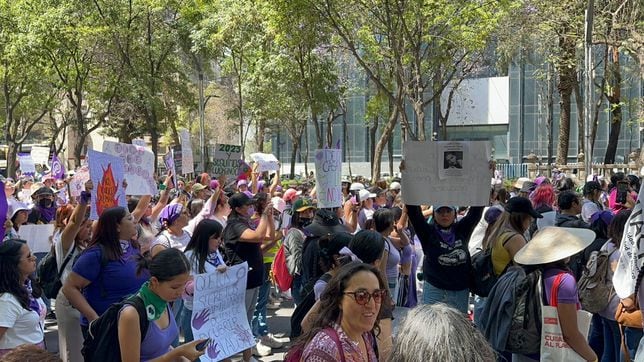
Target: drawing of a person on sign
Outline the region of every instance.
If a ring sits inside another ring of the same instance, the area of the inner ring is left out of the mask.
[[[461,142],[446,142],[439,147],[439,161],[441,158],[443,163],[439,162],[439,178],[444,179],[450,177],[464,177],[465,175],[464,171],[465,165],[464,159],[465,155],[465,145]]]

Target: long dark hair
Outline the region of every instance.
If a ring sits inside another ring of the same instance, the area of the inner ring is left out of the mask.
[[[372,230],[362,230],[355,234],[349,244],[349,248],[359,259],[368,264],[372,264],[377,260],[381,258],[383,254],[385,246],[385,238],[379,233]]]
[[[346,232],[340,232],[323,236],[318,240],[319,250],[319,258],[318,262],[322,271],[327,272],[331,270],[336,266],[338,261],[341,265],[346,263],[336,259],[335,257],[339,255],[340,250],[344,247],[348,247],[349,242],[351,241],[352,235]],[[348,259],[350,262],[350,257]]]
[[[631,214],[631,209],[622,210],[615,215],[608,227],[607,232],[607,237],[610,238],[614,245],[618,248],[620,247],[626,223]]]
[[[21,248],[27,243],[23,240],[11,239],[0,244],[0,294],[5,293],[9,293],[13,295],[24,309],[30,310],[29,303],[29,295],[25,286],[21,284],[21,275],[18,267],[21,257]],[[35,299],[41,296],[41,290],[35,280],[30,276],[32,288],[32,295]]]
[[[320,331],[336,322],[339,323],[342,316],[340,305],[349,280],[359,272],[364,271],[371,272],[377,277],[380,289],[386,289],[387,287],[379,270],[373,265],[357,262],[352,262],[341,267],[338,272],[328,283],[325,290],[320,299],[320,308],[317,314],[313,320],[309,331],[302,334],[291,348],[292,351],[304,346],[312,340]],[[380,330],[377,319],[372,330],[378,335]]]
[[[167,248],[158,253],[153,257],[140,257],[137,264],[137,275],[142,275],[145,271],[149,271],[150,277],[155,277],[159,282],[163,282],[171,280],[177,276],[191,272],[190,263],[184,253],[177,249],[173,248]]]
[[[215,220],[205,219],[198,223],[187,246],[186,246],[185,251],[193,250],[191,264],[197,259],[198,265],[197,269],[198,273],[205,273],[205,264],[207,257],[210,252],[209,247],[209,239],[214,236],[219,238],[222,234],[223,228],[221,224]]]
[[[121,258],[123,254],[120,244],[120,240],[117,226],[127,214],[127,210],[123,207],[117,206],[106,210],[101,214],[95,227],[89,247],[96,247],[100,246],[106,254],[107,260],[117,260]],[[132,244],[136,249],[140,246],[135,241],[131,240]]]
[[[386,208],[378,208],[373,215],[374,227],[377,232],[382,232],[386,230],[391,227],[394,223],[394,216],[393,212]]]

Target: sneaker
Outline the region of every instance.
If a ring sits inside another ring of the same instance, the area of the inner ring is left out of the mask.
[[[263,344],[260,339],[260,341],[252,348],[252,351],[253,355],[262,356],[262,357],[267,356],[272,354],[272,348],[269,346]]]
[[[276,339],[273,335],[269,333],[268,335],[262,336],[258,344],[259,345],[260,343],[265,346],[270,346],[268,347],[273,348],[277,349],[282,348],[283,344],[282,342]]]
[[[281,305],[278,303],[271,303],[269,302],[266,307],[269,310],[277,310],[281,308]]]

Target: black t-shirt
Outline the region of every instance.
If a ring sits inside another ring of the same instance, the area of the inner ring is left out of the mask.
[[[248,263],[249,269],[246,289],[250,289],[261,286],[263,282],[264,267],[261,249],[261,243],[251,242],[245,242],[240,240],[241,236],[246,229],[251,229],[248,219],[232,216],[227,221],[227,225],[223,231],[222,236],[226,250],[226,254],[230,260],[229,253]]]

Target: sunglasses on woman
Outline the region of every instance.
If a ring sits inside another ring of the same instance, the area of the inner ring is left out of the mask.
[[[356,303],[360,305],[365,305],[373,298],[375,303],[379,304],[388,292],[386,289],[379,289],[381,290],[376,290],[372,293],[370,293],[366,290],[359,290],[351,292],[345,292],[342,294],[347,295],[347,294],[352,295]]]

